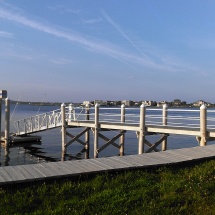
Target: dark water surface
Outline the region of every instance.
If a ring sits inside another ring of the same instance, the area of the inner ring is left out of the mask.
[[[48,130],[44,132],[37,133],[34,135],[39,135],[43,137],[41,143],[26,143],[25,145],[21,145],[15,144],[10,147],[8,156],[5,156],[4,146],[0,146],[0,166],[6,166],[8,165],[12,166],[26,164],[30,164],[42,162],[55,161],[61,161],[61,128],[55,128],[57,129]],[[15,105],[11,105],[11,132],[15,132],[14,121],[26,118],[41,113],[47,112],[61,108],[57,106],[34,106],[30,105],[21,105],[17,106],[15,111]],[[176,135],[170,135],[168,138],[168,149],[173,149],[190,147],[197,146],[199,145],[194,136]],[[125,137],[125,155],[136,154],[138,153],[138,140],[135,132],[126,132]],[[83,146],[78,143],[74,143],[67,148],[67,153],[66,160],[76,159],[80,159],[84,158],[84,154],[82,152]],[[105,150],[99,153],[99,157],[114,156],[119,154],[118,150],[112,146],[108,146]],[[93,158],[93,135],[94,134],[90,133],[90,157]],[[146,140],[148,140],[152,143],[159,139],[160,136],[156,135],[154,136],[147,136]],[[118,132],[104,132],[103,134],[113,138]],[[2,131],[4,128],[4,105],[2,108]],[[80,132],[80,129],[68,129],[74,135]],[[139,112],[136,108],[134,111]]]

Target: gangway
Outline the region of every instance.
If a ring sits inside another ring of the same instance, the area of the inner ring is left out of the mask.
[[[37,132],[41,132],[46,130],[56,128],[62,126],[61,114],[61,110],[59,109],[49,112],[40,114],[16,121],[14,123],[16,130],[15,134],[18,136],[20,136],[32,134]]]
[[[62,126],[62,113],[61,109],[58,109],[44,113],[39,114],[23,119],[14,122],[14,125],[16,130],[15,135],[20,136],[28,135],[31,134],[44,131],[50,129],[57,128]],[[79,117],[83,110],[83,107],[76,107],[76,108],[72,105],[68,105],[65,109],[66,121],[69,122],[73,120],[73,121],[77,121],[78,118],[81,119],[81,117]],[[77,116],[74,112],[78,110],[79,110],[79,114]]]

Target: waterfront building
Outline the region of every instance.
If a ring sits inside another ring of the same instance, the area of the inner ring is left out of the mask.
[[[130,100],[124,100],[120,103],[123,104],[126,106],[132,106],[132,103],[134,103]]]
[[[166,101],[160,101],[162,102],[158,102],[157,105],[158,107],[162,107],[164,104],[168,105],[170,103]]]
[[[83,101],[83,103],[82,103],[84,106],[88,104],[92,104],[91,103],[90,101]]]
[[[207,103],[203,100],[199,100],[199,101],[193,103],[193,106],[197,106],[198,107],[204,104],[205,104]]]
[[[97,104],[101,105],[102,106],[106,106],[107,104],[107,102],[102,100],[94,100],[94,105]]]
[[[142,105],[143,104],[146,106],[156,106],[157,104],[157,102],[155,101],[142,101]]]

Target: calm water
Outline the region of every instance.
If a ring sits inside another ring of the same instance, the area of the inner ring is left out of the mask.
[[[23,146],[24,145],[15,145],[9,148],[9,156],[5,156],[4,149],[3,147],[0,147],[0,166],[28,164],[36,163],[40,162],[57,161],[61,160],[61,132],[60,127],[56,129],[48,130],[44,132],[37,133],[36,135],[42,136],[42,141],[40,144],[36,143],[27,143]],[[35,115],[39,112],[39,113],[48,112],[60,108],[56,106],[45,106],[19,105],[14,112],[15,107],[13,104],[11,107],[11,132],[15,131],[14,125],[14,121],[26,118]],[[190,136],[174,135],[168,137],[168,149],[184,148],[189,147],[197,146],[198,144],[194,136]],[[136,154],[138,153],[138,140],[135,132],[127,132],[125,135],[125,155]],[[67,148],[67,153],[66,160],[77,159],[83,159],[85,154],[81,153],[83,146],[77,143],[74,143]],[[109,146],[99,154],[99,157],[102,157],[118,155],[118,151],[114,146]],[[93,135],[91,132],[90,137],[90,157],[93,158]],[[153,143],[154,142],[159,139],[160,136],[156,135],[157,136],[147,136],[146,139]],[[104,135],[108,135],[109,137],[113,137],[118,133],[114,132],[105,132]],[[74,135],[80,132],[80,129],[72,129],[68,130]],[[2,116],[2,131],[4,128],[4,107],[2,107],[3,111]],[[139,113],[139,110],[134,110],[133,112]],[[102,142],[99,144],[103,144]]]

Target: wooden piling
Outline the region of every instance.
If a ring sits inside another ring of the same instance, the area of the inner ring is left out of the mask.
[[[98,158],[98,138],[99,122],[99,104],[95,104],[95,120],[94,127],[95,125],[94,130],[94,158]]]
[[[125,138],[125,134],[122,134],[120,138],[120,142],[119,151],[120,156],[123,156],[124,154],[124,146]],[[121,123],[125,123],[125,106],[123,103],[121,106]],[[123,131],[124,130],[119,131],[122,133]]]
[[[2,99],[6,99],[7,97],[7,91],[5,90],[0,90],[0,143],[2,139],[2,133],[1,128],[2,130],[1,126],[2,118]]]
[[[70,102],[68,109],[68,114],[69,112],[68,116],[68,120],[69,122],[78,120],[76,119],[75,108],[73,104],[71,103]]]
[[[90,142],[90,133],[88,129],[85,134],[85,159],[89,159]],[[90,105],[88,104],[86,104],[85,108],[85,112],[86,120],[88,120],[89,122],[90,118],[90,114],[89,116],[90,112]]]
[[[167,106],[165,103],[163,106],[163,115],[162,113],[163,121],[163,125],[167,125]],[[162,141],[162,151],[168,150],[167,149],[167,137],[166,139]]]
[[[65,105],[64,102],[61,106],[61,112],[62,128],[62,132],[61,130],[62,134],[62,161],[66,160],[65,159],[66,149],[66,142],[67,144],[66,135],[66,120],[65,109]]]
[[[206,140],[207,134],[207,109],[205,105],[203,104],[200,108],[200,138],[201,136],[200,142],[200,146],[205,146],[207,142]]]
[[[5,155],[9,154],[8,153],[9,147],[9,142],[10,126],[10,101],[7,97],[5,100]]]
[[[2,99],[0,97],[0,141],[1,143],[2,133],[1,135],[2,131],[1,133],[1,128],[2,114]]]
[[[144,153],[144,149],[145,133],[145,106],[143,103],[140,107],[140,117],[139,132],[139,141],[138,154],[142,154]]]

